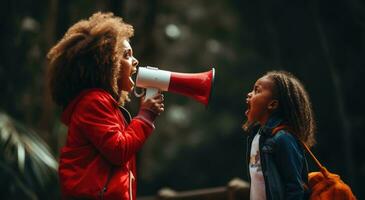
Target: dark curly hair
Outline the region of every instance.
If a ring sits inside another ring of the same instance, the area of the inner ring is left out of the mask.
[[[84,89],[93,88],[100,88],[109,92],[121,105],[128,99],[128,93],[120,90],[117,83],[121,66],[120,61],[123,55],[121,48],[122,41],[127,40],[133,36],[134,31],[132,26],[123,22],[122,18],[114,16],[112,13],[103,13],[99,12],[92,15],[89,19],[80,21],[71,26],[60,41],[49,51],[47,57],[50,61],[48,74],[50,91],[53,99],[58,105],[64,107]]]
[[[309,96],[302,83],[295,76],[288,72],[284,71],[271,71],[263,75],[271,79],[274,83],[274,98],[278,99],[279,105],[276,113],[284,119],[293,130],[293,134],[295,134],[298,138],[300,140],[307,144],[310,147],[314,145],[315,141],[316,122],[315,121],[311,103]]]

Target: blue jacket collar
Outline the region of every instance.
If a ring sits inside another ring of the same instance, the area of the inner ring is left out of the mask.
[[[271,115],[267,122],[259,129],[261,129],[260,134],[265,135],[271,135],[272,133],[273,128],[277,127],[280,124],[284,121],[282,118],[276,115]]]

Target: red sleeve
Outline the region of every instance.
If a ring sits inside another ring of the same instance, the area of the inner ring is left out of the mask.
[[[79,103],[72,117],[72,121],[78,129],[78,131],[92,143],[101,153],[107,160],[116,165],[121,165],[126,162],[140,149],[147,138],[153,130],[153,126],[150,122],[136,118],[132,120],[130,124],[126,127],[120,121],[120,117],[124,117],[118,113],[120,112],[111,98],[108,94],[98,92],[95,94],[85,96]]]

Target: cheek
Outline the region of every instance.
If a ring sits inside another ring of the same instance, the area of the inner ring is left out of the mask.
[[[131,71],[131,67],[127,64],[126,65],[125,61],[121,61],[120,66],[120,70],[119,75],[120,73],[121,78],[125,78],[128,77]]]
[[[120,72],[120,77],[122,80],[127,78],[128,76],[128,74],[126,70],[122,68]]]
[[[266,102],[264,98],[257,97],[259,98],[255,98],[251,100],[252,104],[253,107],[256,108],[260,108],[265,107],[263,106],[267,103]]]
[[[251,113],[254,115],[259,115],[264,114],[267,110],[267,101],[263,99],[253,99],[251,104]]]

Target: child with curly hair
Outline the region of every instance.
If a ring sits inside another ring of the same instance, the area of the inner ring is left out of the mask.
[[[307,199],[309,192],[307,188],[308,178],[308,167],[301,141],[310,147],[314,144],[315,122],[311,104],[309,97],[303,85],[296,77],[289,73],[284,71],[270,71],[256,81],[252,91],[248,93],[246,101],[248,106],[246,113],[247,119],[242,128],[250,133],[248,139],[247,152],[249,175],[251,181],[250,198],[255,200],[276,199]],[[279,127],[287,127],[282,129]]]
[[[89,19],[80,21],[71,26],[60,41],[49,51],[48,56],[50,63],[49,84],[53,100],[63,108],[61,120],[68,128],[67,140],[65,146],[61,149],[59,171],[62,199],[136,199],[136,165],[135,154],[141,147],[154,129],[154,120],[164,110],[163,97],[160,93],[149,99],[142,99],[138,115],[132,119],[129,113],[123,106],[129,100],[128,95],[135,85],[130,75],[135,74],[138,63],[137,59],[133,56],[133,51],[128,39],[133,36],[133,27],[111,13],[98,13],[92,15]]]

